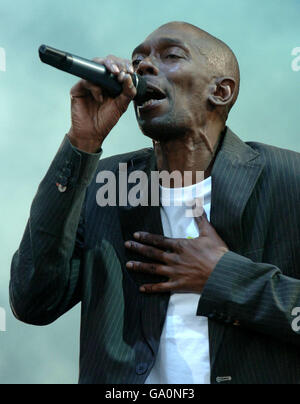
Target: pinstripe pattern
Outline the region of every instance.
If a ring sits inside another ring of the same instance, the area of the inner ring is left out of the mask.
[[[156,277],[128,272],[125,267],[126,261],[135,258],[124,248],[124,241],[132,238],[133,231],[142,230],[163,234],[159,207],[97,207],[95,196],[100,185],[91,179],[101,170],[112,170],[118,175],[119,162],[128,163],[128,176],[132,170],[144,170],[148,175],[156,168],[153,150],[147,149],[98,161],[99,155],[89,155],[75,151],[65,139],[41,185],[33,202],[29,220],[20,246],[13,258],[11,273],[10,292],[11,303],[18,318],[27,323],[39,325],[51,323],[77,303],[82,302],[80,366],[80,383],[144,383],[154,363],[170,295],[141,295],[138,290],[140,283],[160,281]],[[300,383],[299,335],[291,330],[291,308],[300,305],[300,225],[299,221],[300,193],[300,159],[297,153],[253,142],[245,144],[227,128],[214,165],[212,175],[212,201],[211,222],[230,248],[230,252],[222,258],[206,285],[196,313],[208,317],[212,374],[211,381],[216,384],[218,377],[231,376],[231,383]],[[55,185],[67,168],[71,169],[66,193],[59,193]]]

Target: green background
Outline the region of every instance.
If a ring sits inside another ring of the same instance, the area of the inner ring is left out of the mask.
[[[6,72],[0,72],[0,137],[1,209],[0,246],[0,304],[7,312],[7,332],[0,332],[0,383],[76,383],[78,375],[80,311],[78,306],[52,325],[45,327],[28,326],[17,321],[10,312],[8,300],[8,286],[12,253],[18,248],[28,216],[31,202],[38,186],[70,125],[69,91],[76,79],[40,63],[37,51],[40,44],[44,43],[89,58],[111,54],[128,58],[133,48],[158,26],[173,20],[187,21],[204,29],[223,40],[234,50],[240,63],[242,77],[240,98],[229,119],[229,126],[244,140],[258,141],[300,152],[299,119],[299,89],[300,73],[292,70],[292,49],[300,46],[300,0],[154,0],[150,2],[133,0],[121,1],[83,0],[0,0],[0,46],[6,50]],[[104,156],[151,146],[151,142],[140,133],[131,107],[104,143]]]

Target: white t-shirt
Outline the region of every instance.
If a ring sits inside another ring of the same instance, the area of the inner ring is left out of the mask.
[[[195,315],[201,294],[185,293],[172,293],[170,299],[166,317],[160,341],[159,349],[155,364],[145,383],[150,384],[210,384],[210,362],[209,351],[208,318]],[[211,195],[211,176],[200,183],[184,188],[161,188],[161,217],[165,237],[180,238],[194,238],[199,236],[199,231],[194,217],[187,217],[187,210],[191,212],[190,204],[186,206],[187,201],[193,198],[202,198],[207,216],[210,221]]]

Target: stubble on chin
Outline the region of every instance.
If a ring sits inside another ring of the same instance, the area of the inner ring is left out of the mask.
[[[139,126],[144,135],[155,141],[170,141],[179,137],[183,137],[187,133],[188,129],[188,123],[184,113],[170,113],[166,115],[167,116],[152,119],[150,122],[148,122],[137,117]]]

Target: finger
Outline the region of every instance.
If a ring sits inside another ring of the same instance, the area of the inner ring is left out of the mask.
[[[167,277],[171,275],[171,273],[170,269],[166,266],[154,263],[148,263],[133,261],[131,261],[126,264],[127,269],[133,270],[134,271],[147,273],[151,274],[155,274]]]
[[[195,202],[192,207],[193,215],[193,217],[197,218],[201,218],[204,212],[204,208],[203,206],[204,202],[203,198],[196,198],[194,202]]]
[[[111,56],[112,57],[108,56],[104,59],[102,59],[96,58],[95,61],[100,64],[104,65],[109,72],[115,75],[118,75],[122,69],[118,64],[115,59]]]
[[[103,92],[102,88],[88,81],[87,80],[86,85],[85,83],[87,89],[92,95],[95,100],[100,103],[103,103]]]
[[[119,96],[119,102],[122,104],[127,104],[136,96],[137,92],[137,91],[133,83],[131,75],[124,72],[121,72],[118,76],[118,80],[123,86],[122,92]]]
[[[86,87],[86,80],[80,80],[80,81],[76,83],[77,84],[73,86],[70,92],[71,98],[74,97],[84,97],[88,95],[89,95],[89,91]]]
[[[179,286],[178,282],[176,281],[167,281],[169,282],[165,282],[154,284],[146,284],[141,286],[139,290],[142,292],[151,294],[152,293],[165,293],[174,291],[178,290]]]
[[[96,63],[101,64],[103,65],[105,58],[102,58],[96,57],[91,60]]]
[[[174,239],[168,238],[161,235],[157,235],[146,232],[138,232],[134,233],[134,238],[140,242],[144,244],[151,245],[155,247],[157,247],[164,250],[169,250],[173,251],[176,245],[176,240]]]
[[[109,72],[115,75],[119,75],[121,71],[132,74],[134,73],[134,70],[130,60],[124,59],[122,59],[118,58],[113,55],[109,55],[105,58],[94,58],[93,61],[97,63],[101,64],[105,66]]]
[[[132,99],[136,96],[137,92],[137,91],[133,83],[132,77],[130,74],[126,74],[124,78],[123,87],[123,91],[122,95],[128,98]]]
[[[127,60],[126,63],[127,68],[127,72],[131,74],[134,74],[134,69],[132,65],[131,61]]]
[[[126,73],[130,73],[128,60],[123,59],[115,57],[114,55],[109,55],[103,62],[104,64],[110,72],[117,75],[118,74],[122,71],[123,71]]]
[[[72,100],[76,100],[78,98],[83,98],[92,95],[95,100],[99,102],[103,102],[103,93],[101,88],[90,82],[85,80],[80,80],[71,90],[70,94]]]
[[[208,220],[207,215],[204,209],[203,208],[203,212],[201,216],[194,216],[195,220],[199,230],[200,236],[208,235],[207,234],[207,227],[210,226],[211,226]]]
[[[110,72],[116,76],[119,82],[119,83],[123,85],[123,90],[120,96],[121,103],[125,102],[126,104],[128,101],[128,99],[133,99],[136,95],[137,92],[132,80],[131,74],[133,74],[134,70],[130,61],[128,60],[117,58],[113,55],[109,55],[104,59],[95,59],[103,64],[107,69]]]
[[[221,239],[216,230],[209,221],[207,215],[205,211],[201,218],[198,225],[200,236],[198,237],[202,237],[204,236],[216,239],[220,241],[223,245],[227,247],[223,240]]]
[[[128,241],[125,243],[125,247],[132,251],[134,253],[140,254],[142,256],[151,260],[151,261],[155,261],[163,263],[167,263],[171,260],[168,259],[168,255],[172,255],[157,248],[150,246],[144,245],[134,241]]]
[[[114,61],[112,62],[118,66],[120,71],[124,71],[125,73],[132,74],[134,73],[134,70],[130,60],[118,58],[112,55],[110,55],[109,54],[108,59]]]
[[[124,71],[122,71],[118,74],[117,78],[120,84],[121,82],[121,85],[124,81],[126,74]]]

